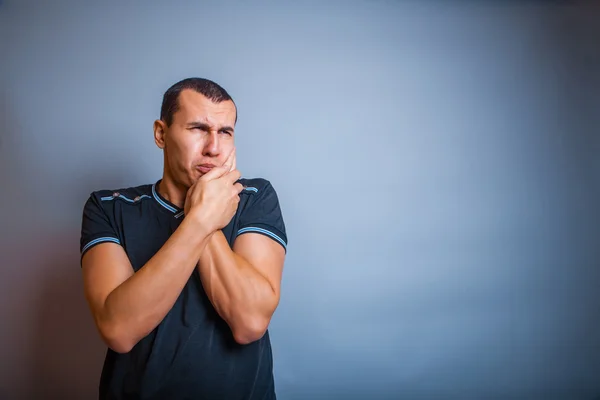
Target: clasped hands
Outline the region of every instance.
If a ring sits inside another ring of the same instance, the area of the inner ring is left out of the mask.
[[[236,213],[240,198],[239,194],[244,188],[241,183],[236,183],[241,176],[240,172],[236,168],[236,154],[235,147],[228,158],[222,166],[215,167],[201,177],[188,189],[185,200],[184,207],[184,211],[186,219],[191,218],[197,219],[200,224],[211,233],[223,228],[228,224]]]

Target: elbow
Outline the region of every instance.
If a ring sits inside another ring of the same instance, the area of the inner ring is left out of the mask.
[[[99,324],[99,328],[100,334],[104,342],[109,348],[117,353],[124,354],[130,352],[135,345],[136,341],[125,333],[126,331],[115,324]]]
[[[232,329],[233,337],[236,342],[241,345],[247,345],[256,341],[260,340],[265,334],[268,328],[270,320],[263,317],[254,317],[252,318],[247,318],[243,324],[239,324],[235,329]]]
[[[117,353],[121,354],[125,354],[130,352],[133,348],[134,346],[135,345],[130,342],[126,340],[112,339],[113,340],[109,340],[105,341],[109,348]]]
[[[234,340],[241,345],[246,345],[260,340],[265,334],[269,326],[272,317],[277,307],[279,300],[279,296],[278,295],[273,298],[273,302],[269,307],[262,310],[255,310],[251,311],[239,309],[236,314],[237,318],[234,319],[234,323],[230,325],[233,335]]]

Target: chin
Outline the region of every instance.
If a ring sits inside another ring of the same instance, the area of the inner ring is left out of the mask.
[[[200,171],[196,170],[192,172],[190,176],[190,180],[191,184],[193,184],[195,183],[205,174]]]
[[[198,178],[196,178],[191,174],[187,174],[183,176],[182,176],[177,179],[176,179],[174,183],[179,187],[183,188],[188,189],[196,182]]]

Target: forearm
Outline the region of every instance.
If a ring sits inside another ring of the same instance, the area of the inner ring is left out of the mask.
[[[242,257],[236,254],[230,247],[223,233],[219,230],[210,237],[200,257],[198,268],[203,286],[208,297],[218,313],[229,325],[236,340],[242,344],[256,340],[262,336],[279,301],[279,295],[266,278]]]
[[[109,294],[105,302],[102,314],[102,318],[112,330],[112,335],[125,343],[125,347],[131,347],[148,334],[158,325],[173,306],[192,273],[203,250],[210,237],[211,233],[201,231],[192,219],[185,219],[163,246],[143,267]]]

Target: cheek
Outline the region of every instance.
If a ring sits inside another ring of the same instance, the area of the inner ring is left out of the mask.
[[[178,137],[177,140],[173,140],[168,143],[169,156],[172,164],[178,165],[180,169],[188,169],[198,158],[201,153],[201,144],[191,136],[184,137]]]
[[[224,143],[221,149],[220,158],[221,161],[224,162],[228,159],[234,148],[234,146],[233,141],[226,141],[228,142]]]

